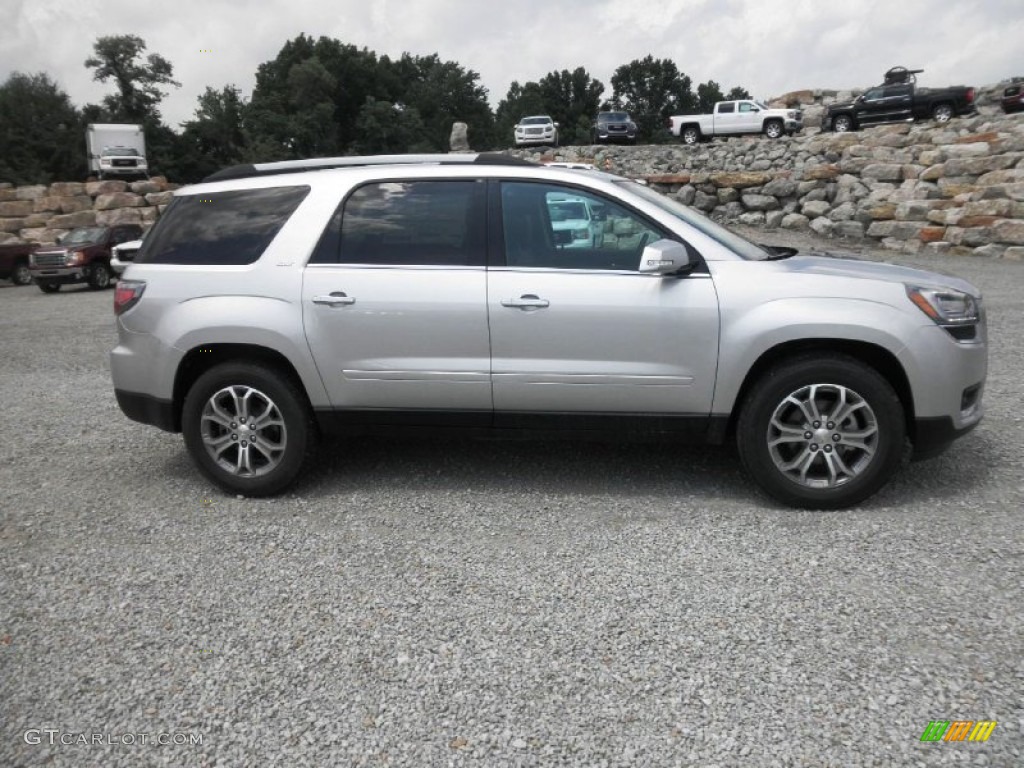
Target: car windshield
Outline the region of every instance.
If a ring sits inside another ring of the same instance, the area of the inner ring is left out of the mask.
[[[108,148],[105,148],[102,153],[103,156],[138,156],[138,152],[134,148],[116,147],[112,147]]]
[[[103,228],[80,228],[74,230],[69,233],[61,240],[61,244],[78,244],[94,242],[102,240],[106,230]]]
[[[539,117],[529,117],[523,118],[519,123],[523,125],[537,125],[548,124],[552,122],[551,117],[541,116]]]
[[[672,199],[636,182],[625,180],[617,183],[626,188],[633,193],[686,223],[748,260],[769,260],[774,256],[762,247],[725,228],[698,212]]]
[[[582,202],[566,201],[549,202],[549,210],[551,221],[556,222],[571,220],[579,220],[588,219],[585,206]]]
[[[607,113],[603,113],[599,116],[599,120],[605,122],[623,122],[628,121],[629,118],[627,113],[623,112],[611,112]]]

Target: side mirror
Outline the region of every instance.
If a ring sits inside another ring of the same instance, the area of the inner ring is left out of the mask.
[[[679,243],[668,239],[661,239],[646,246],[642,253],[638,272],[645,273],[663,275],[675,273],[690,266],[691,262],[686,247]]]

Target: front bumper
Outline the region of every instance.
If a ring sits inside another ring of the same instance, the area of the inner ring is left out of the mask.
[[[821,124],[821,131],[831,131],[833,128],[833,117],[827,113],[822,117]]]
[[[803,127],[803,122],[800,120],[795,120],[787,119],[785,122],[785,130],[790,133],[802,131]]]
[[[30,269],[31,274],[36,283],[40,282],[56,284],[71,284],[85,282],[88,278],[86,267],[57,267],[35,268]]]

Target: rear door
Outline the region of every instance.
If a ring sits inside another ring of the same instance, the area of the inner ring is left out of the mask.
[[[632,210],[594,193],[552,183],[502,181],[500,187],[499,246],[504,261],[489,268],[488,301],[492,351],[492,374],[496,426],[551,426],[583,428],[658,422],[661,427],[675,430],[702,427],[710,411],[717,360],[719,325],[717,299],[711,276],[700,272],[682,277],[659,277],[637,272],[644,245],[670,234]],[[592,247],[575,247],[556,236],[549,214],[551,201],[570,197],[586,201],[600,225]]]
[[[485,248],[485,182],[472,180],[400,180],[362,184],[343,201],[305,271],[302,302],[306,335],[333,406],[349,422],[433,425],[485,426],[490,423],[492,407],[486,297]]]

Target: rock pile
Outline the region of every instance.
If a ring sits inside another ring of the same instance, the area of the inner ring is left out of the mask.
[[[877,239],[884,248],[905,252],[944,252],[1024,259],[1024,114],[978,116],[954,120],[946,124],[925,123],[881,126],[846,134],[819,133],[771,141],[759,136],[727,139],[694,146],[666,145],[627,147],[563,147],[547,154],[552,159],[592,163],[622,175],[644,179],[660,190],[718,219],[751,225],[813,231],[826,236]],[[516,150],[510,154],[541,160],[541,152]]]
[[[169,183],[161,176],[145,181],[128,182],[111,180],[91,182],[58,182],[48,186],[42,185],[15,187],[8,183],[0,183],[0,244],[20,242],[52,243],[59,236],[77,227],[98,226],[133,223],[145,226],[151,224],[170,201],[172,192],[178,185]]]

